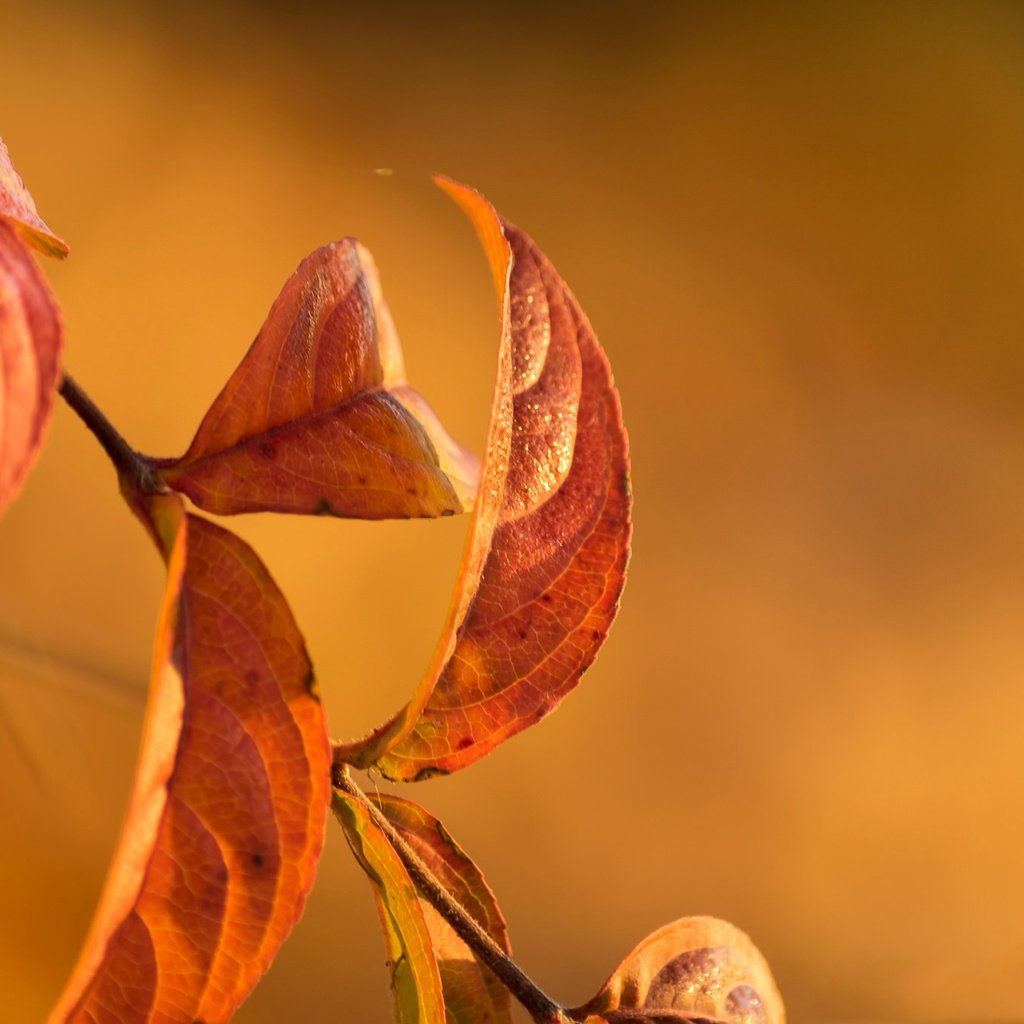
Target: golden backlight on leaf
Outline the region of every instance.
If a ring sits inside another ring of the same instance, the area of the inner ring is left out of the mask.
[[[420,897],[400,856],[360,802],[343,792],[335,791],[334,808],[357,857],[373,883],[388,950],[397,1021],[403,1024],[434,1020],[440,1005],[446,1024],[512,1024],[510,993],[478,958],[432,905]],[[369,798],[427,870],[506,954],[510,950],[505,922],[495,898],[478,868],[432,815],[414,803],[388,794]]]
[[[377,272],[370,253],[351,238],[318,249],[303,261],[285,285],[249,351],[207,413],[188,451],[178,460],[153,460],[170,486],[188,495],[200,507],[219,514],[265,511],[332,515],[370,519],[451,515],[471,505],[476,490],[477,460],[449,437],[422,397],[407,385],[398,338],[381,292]]]
[[[479,869],[458,845],[440,822],[416,803],[392,795],[382,794],[371,799],[426,866],[475,921],[509,955],[511,951],[505,921],[494,895]],[[439,969],[449,1024],[511,1024],[511,999],[508,991],[430,904],[421,902]]]
[[[68,255],[69,248],[64,241],[52,233],[45,223],[38,215],[34,201],[11,162],[8,149],[0,138],[0,219],[10,224],[24,240],[48,255],[62,258]]]
[[[586,1018],[587,1024],[626,1024],[668,1024],[694,1021],[703,1024],[785,1024],[785,1009],[765,959],[745,934],[727,922],[711,917],[682,918],[656,931],[636,947],[617,968],[594,999],[570,1014],[575,1020]]]
[[[445,1014],[440,975],[424,913],[411,878],[396,852],[372,820],[366,808],[347,794],[335,791],[333,798],[333,810],[344,830],[351,849],[372,883],[383,930],[391,974],[391,984],[396,1024],[445,1024]]]
[[[407,385],[397,337],[370,254],[352,238],[315,250],[287,281],[254,342],[208,411],[186,453],[176,460],[140,456],[69,374],[59,390],[115,464],[124,498],[150,534],[167,565],[167,582],[157,627],[150,695],[136,776],[124,825],[89,934],[49,1024],[226,1024],[266,971],[303,910],[322,850],[329,803],[372,886],[384,931],[396,1024],[513,1024],[513,998],[537,1021],[552,1024],[785,1024],[782,1004],[765,960],[742,932],[716,918],[684,918],[655,932],[628,955],[592,1000],[573,1011],[552,999],[513,961],[504,916],[482,874],[438,820],[415,803],[390,795],[367,796],[351,778],[349,764],[410,781],[464,768],[556,709],[592,663],[616,615],[629,555],[631,508],[627,438],[609,364],[572,292],[537,246],[472,189],[440,177],[437,182],[467,213],[485,249],[500,302],[497,372],[485,454],[480,463],[451,439],[421,396]],[[186,510],[186,498],[213,514],[267,511],[375,518],[447,515],[473,508],[448,618],[427,671],[405,708],[363,741],[331,746],[306,647],[286,601],[254,551],[234,534]],[[60,252],[0,146],[0,510],[15,492],[41,442],[58,376],[61,320],[25,244]]]
[[[27,249],[13,229],[11,219],[0,215],[0,513],[19,491],[40,449],[51,418],[56,388],[59,380],[63,330],[61,318],[48,286]],[[3,166],[5,154],[0,150],[0,170]]]
[[[623,584],[631,529],[627,445],[618,397],[607,360],[577,302],[545,256],[522,231],[502,219],[482,196],[466,187],[441,178],[438,182],[469,214],[487,253],[499,294],[501,323],[497,378],[488,442],[467,547],[445,629],[429,669],[409,705],[364,741],[336,746],[336,758],[363,767],[373,765],[389,778],[411,780],[464,767],[551,712],[576,685],[608,634]]]
[[[145,497],[128,494],[168,561],[168,581],[157,632],[151,696],[133,795],[97,914],[78,964],[51,1020],[114,1024],[155,1021],[226,1022],[264,972],[300,914],[321,852],[329,794],[329,752],[324,716],[301,635],[280,592],[252,550],[232,533],[185,512],[182,498],[172,495]]]

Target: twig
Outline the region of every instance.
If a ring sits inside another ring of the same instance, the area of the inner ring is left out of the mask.
[[[360,802],[366,809],[374,824],[384,835],[397,854],[420,893],[445,919],[453,929],[531,1015],[537,1024],[564,1024],[569,1020],[564,1009],[541,990],[468,913],[416,853],[380,810],[352,780],[344,766],[335,766],[333,773],[334,786]]]
[[[69,374],[65,372],[59,388],[60,395],[75,412],[97,439],[111,460],[119,475],[131,485],[133,489],[142,494],[164,493],[167,489],[159,474],[142,456],[131,447],[98,407]]]

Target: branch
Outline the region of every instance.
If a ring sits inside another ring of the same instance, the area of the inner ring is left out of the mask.
[[[523,1006],[538,1024],[568,1024],[569,1020],[563,1008],[548,997],[497,944],[453,896],[376,806],[352,780],[344,766],[336,766],[333,772],[333,785],[360,802],[366,809],[374,824],[384,835],[397,854],[423,898],[435,908],[459,936]]]
[[[60,395],[75,412],[97,439],[110,459],[122,480],[138,493],[146,494],[163,493],[167,488],[159,474],[142,456],[131,447],[98,407],[69,374],[64,372],[59,389]]]

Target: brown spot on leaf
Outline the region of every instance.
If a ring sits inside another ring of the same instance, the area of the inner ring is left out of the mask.
[[[653,979],[648,992],[648,1003],[655,1006],[670,1007],[674,1005],[675,995],[682,993],[712,992],[715,987],[721,985],[720,974],[729,958],[729,950],[724,946],[699,948],[687,951],[667,962]]]
[[[318,701],[320,700],[315,674],[311,666],[303,680],[303,687],[312,698]]]
[[[466,736],[459,740],[457,745],[459,750],[465,749],[470,746],[471,746],[473,742],[472,737]]]
[[[728,1016],[729,1024],[765,1024],[766,1020],[764,1004],[758,992],[749,985],[740,985],[730,991],[726,999],[725,1009]]]

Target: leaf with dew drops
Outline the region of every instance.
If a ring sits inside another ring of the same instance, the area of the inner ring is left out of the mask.
[[[627,443],[618,396],[608,362],[574,296],[536,245],[474,190],[443,178],[437,181],[469,215],[487,252],[500,301],[501,328],[497,377],[487,446],[468,540],[446,625],[428,670],[409,704],[366,739],[335,745],[335,760],[378,768],[387,778],[412,780],[465,767],[553,711],[578,682],[599,651],[614,618],[624,580],[631,530]]]

